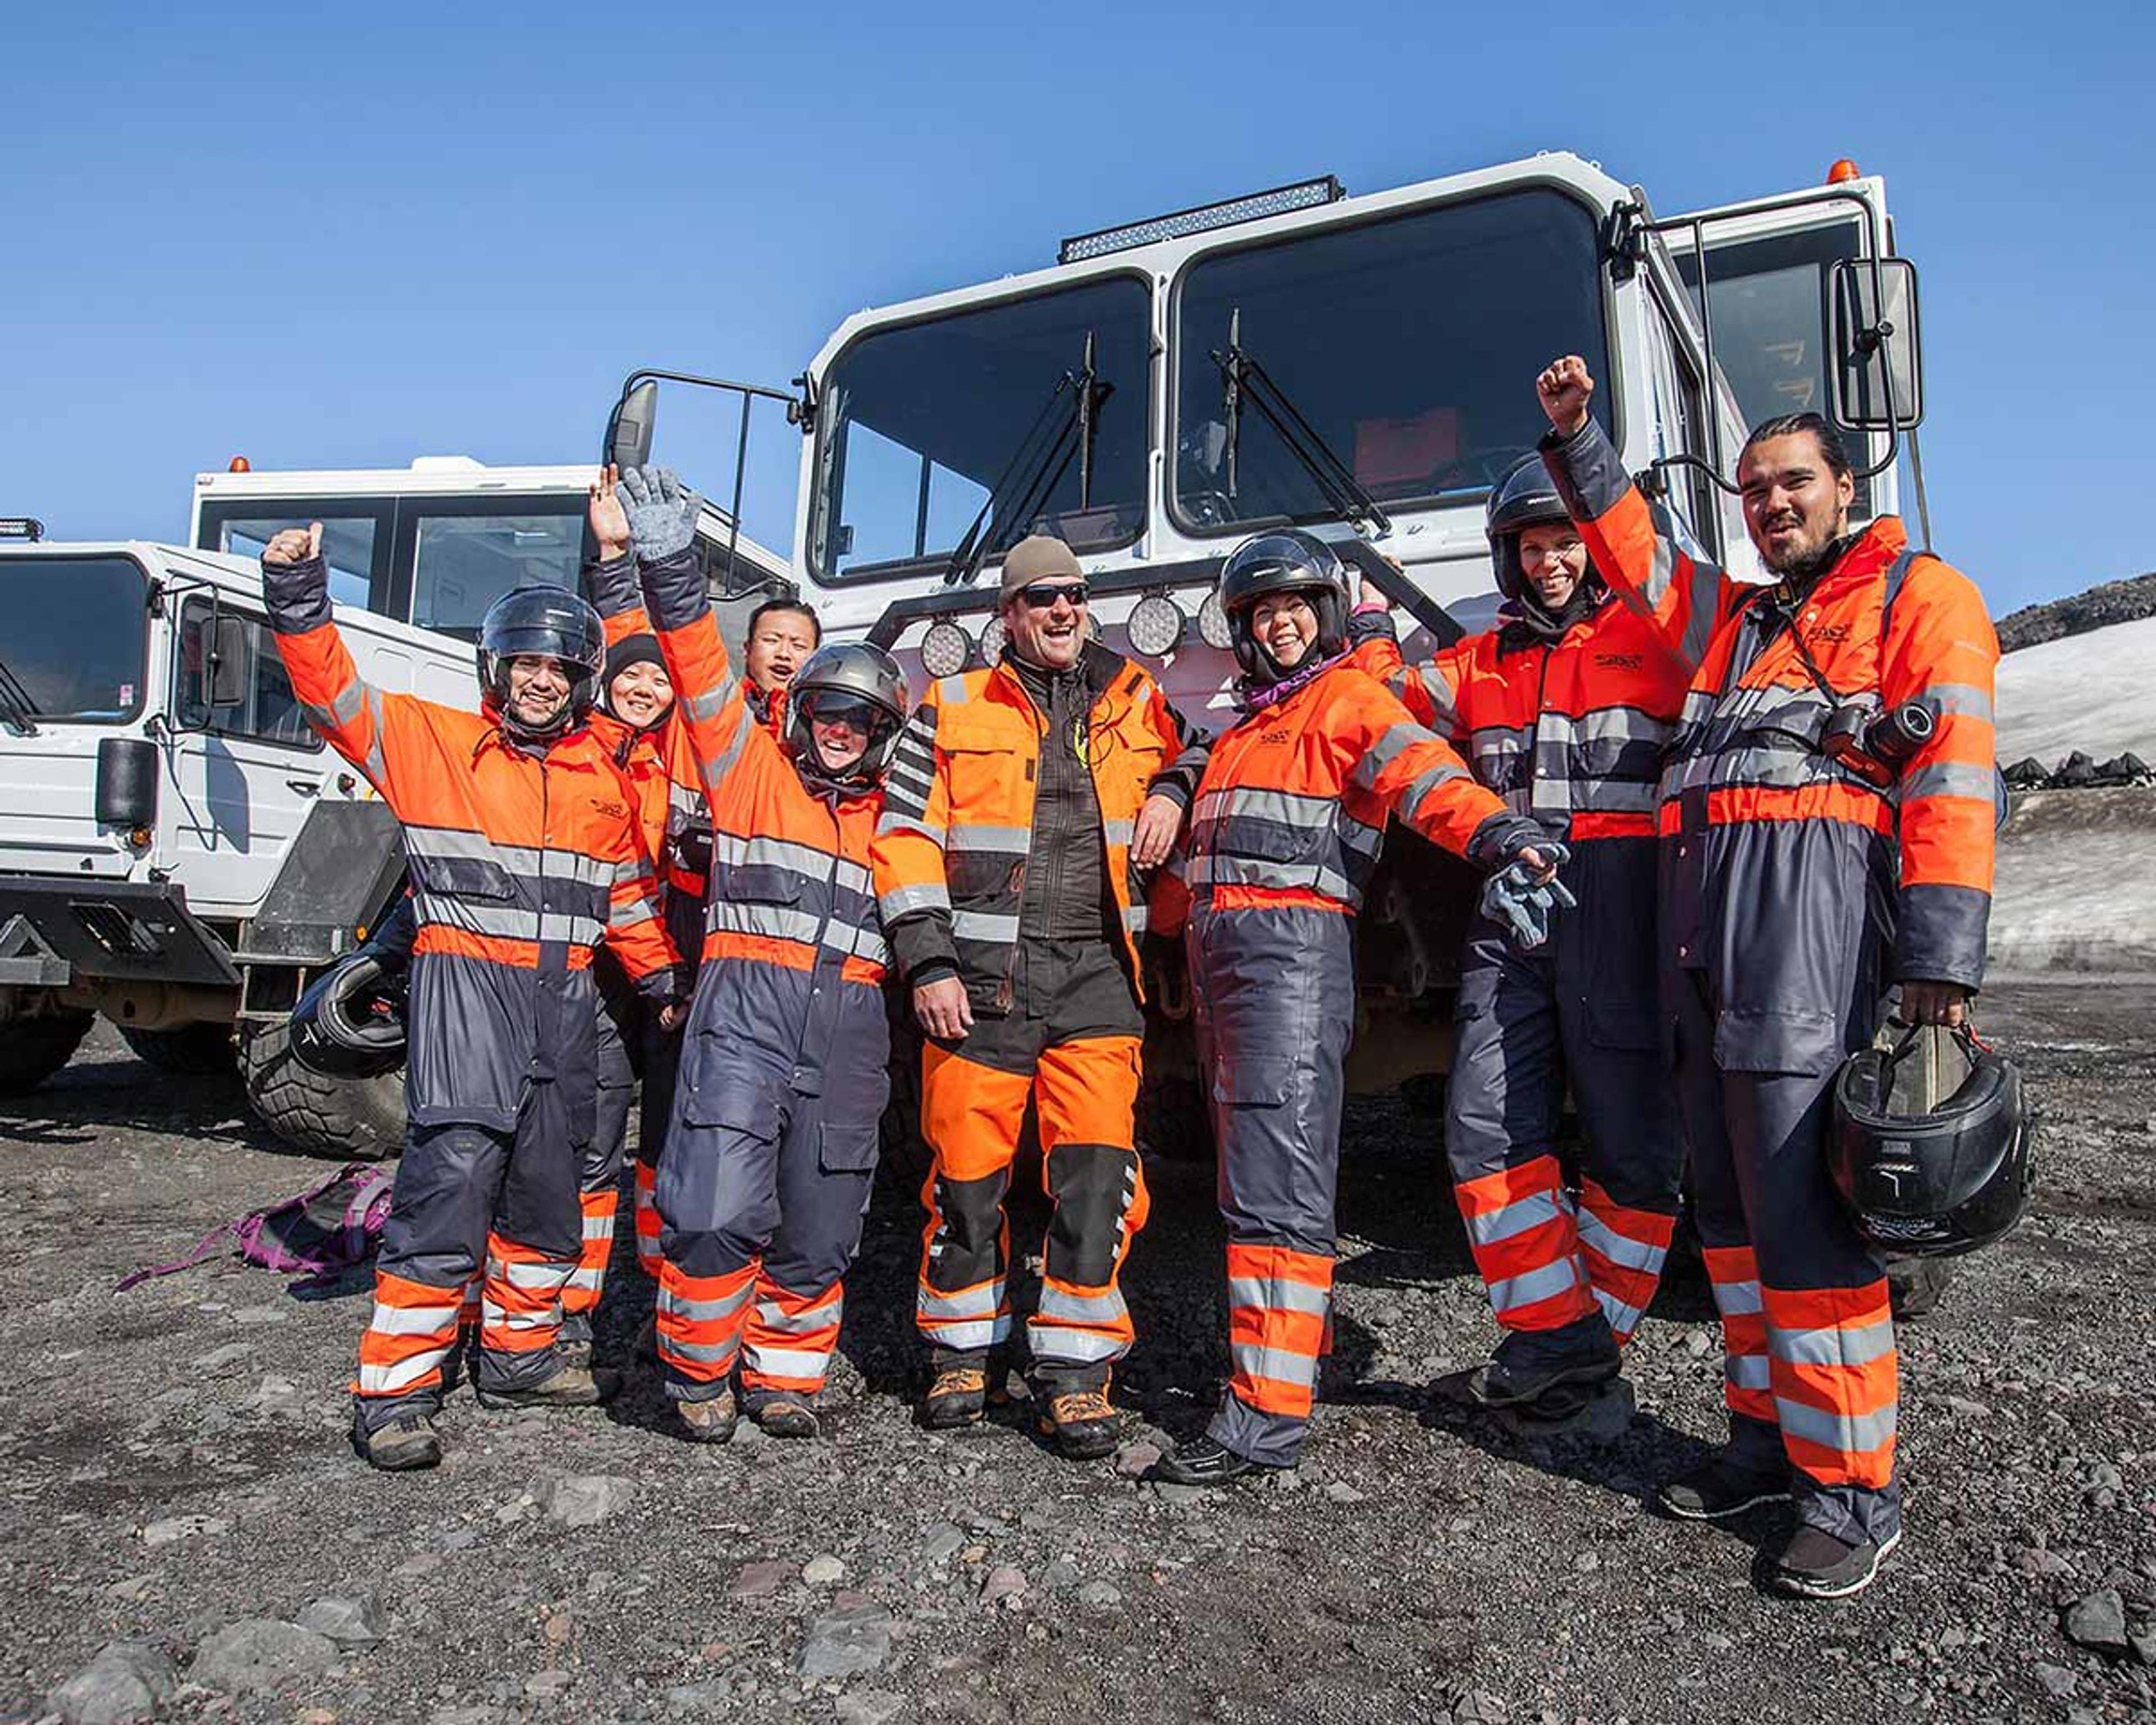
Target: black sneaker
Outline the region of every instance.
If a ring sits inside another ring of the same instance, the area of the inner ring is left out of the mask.
[[[429,1417],[414,1413],[403,1415],[372,1430],[354,1432],[355,1448],[372,1467],[383,1471],[417,1471],[437,1467],[443,1457],[443,1446]]]
[[[1898,1529],[1881,1543],[1866,1539],[1854,1547],[1816,1527],[1804,1526],[1797,1530],[1774,1563],[1770,1584],[1779,1592],[1802,1598],[1827,1599],[1847,1597],[1865,1590],[1876,1579],[1882,1561],[1901,1542]]]
[[[611,1399],[622,1386],[619,1373],[608,1369],[564,1363],[546,1379],[528,1387],[511,1389],[479,1387],[475,1394],[480,1404],[490,1409],[567,1407],[597,1405]]]
[[[1227,1450],[1208,1435],[1201,1435],[1180,1443],[1173,1451],[1163,1456],[1148,1470],[1145,1477],[1157,1482],[1189,1486],[1217,1486],[1253,1474],[1272,1470]]]
[[[1747,1467],[1732,1460],[1726,1452],[1718,1452],[1692,1471],[1657,1488],[1656,1502],[1667,1514],[1687,1521],[1714,1521],[1732,1517],[1761,1505],[1786,1500],[1789,1495],[1789,1475],[1787,1467]]]

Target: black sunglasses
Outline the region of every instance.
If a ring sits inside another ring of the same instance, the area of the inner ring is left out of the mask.
[[[1019,589],[1019,596],[1029,608],[1039,610],[1051,609],[1060,598],[1067,599],[1074,608],[1082,607],[1087,603],[1089,588],[1083,582],[1066,584],[1036,583],[1028,585]]]

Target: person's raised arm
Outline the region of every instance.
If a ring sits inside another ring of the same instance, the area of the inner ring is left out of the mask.
[[[387,710],[390,697],[364,682],[332,619],[327,568],[321,552],[323,526],[317,521],[305,530],[289,528],[275,532],[260,555],[264,590],[272,633],[294,691],[311,726],[331,747],[361,771],[393,810],[398,806],[388,740]]]
[[[584,578],[589,598],[601,617],[608,648],[629,637],[652,632],[636,568],[633,534],[619,491],[619,470],[607,465],[588,490],[588,521],[597,550],[595,559],[584,567]]]

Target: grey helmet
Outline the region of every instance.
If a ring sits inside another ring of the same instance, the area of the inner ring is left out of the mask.
[[[1217,588],[1238,663],[1248,676],[1279,675],[1253,636],[1251,613],[1260,598],[1276,593],[1301,592],[1309,598],[1319,624],[1314,657],[1330,658],[1347,650],[1348,619],[1354,599],[1347,567],[1332,547],[1310,533],[1296,530],[1277,530],[1259,533],[1239,544],[1223,562]]]
[[[802,666],[788,685],[783,747],[806,781],[830,788],[853,788],[880,782],[907,715],[909,693],[904,674],[890,654],[870,642],[850,642],[821,646]],[[868,747],[859,761],[835,773],[825,768],[814,744],[811,726],[818,715],[829,716],[849,708],[858,711],[869,736]]]
[[[1497,588],[1505,598],[1519,599],[1527,588],[1519,550],[1519,535],[1529,526],[1572,522],[1570,515],[1540,455],[1532,454],[1514,465],[1490,495],[1486,510],[1486,531],[1491,552]]]
[[[539,585],[516,588],[495,599],[485,613],[480,630],[476,665],[481,691],[502,710],[505,725],[519,736],[536,738],[557,737],[581,724],[594,703],[606,650],[603,626],[595,608],[577,595],[557,587]],[[542,655],[559,660],[570,677],[571,693],[558,717],[542,730],[508,723],[508,672],[511,661],[522,655]]]

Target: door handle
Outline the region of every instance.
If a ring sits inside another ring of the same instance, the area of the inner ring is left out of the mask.
[[[291,777],[285,781],[288,787],[301,796],[309,797],[319,796],[322,788],[319,782]]]

